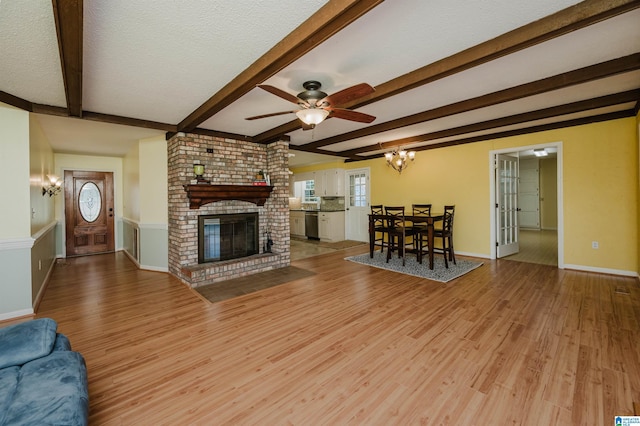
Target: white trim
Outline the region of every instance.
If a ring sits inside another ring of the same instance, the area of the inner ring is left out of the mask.
[[[137,260],[137,259],[133,258],[135,257],[125,249],[122,249],[117,251],[122,251],[136,266],[139,269],[141,269],[141,266]]]
[[[456,256],[458,255],[472,257],[476,258],[491,259],[490,256],[489,256],[485,254],[474,253],[468,252],[463,252],[455,250],[455,254]]]
[[[563,183],[563,143],[560,141],[533,145],[507,148],[489,151],[490,198],[489,209],[490,207],[490,259],[496,259],[496,233],[495,190],[496,186],[495,181],[495,159],[498,154],[518,152],[536,148],[553,147],[557,147],[557,205],[558,225],[557,229],[558,233],[558,269],[565,269],[564,260],[564,206]]]
[[[46,275],[34,300],[33,305],[34,308],[38,306],[42,299],[49,283],[50,278],[53,272],[55,265],[57,261],[57,258],[55,258],[51,263]]]
[[[57,226],[58,222],[57,220],[54,220],[32,235],[32,238],[37,241],[37,240],[41,238]]]
[[[0,251],[6,250],[31,249],[35,243],[35,239],[31,237],[25,238],[11,238],[0,240]]]
[[[156,223],[139,223],[138,226],[141,229],[149,229],[164,230],[168,230],[168,224]]]
[[[593,267],[580,265],[568,264],[564,264],[565,269],[577,270],[580,271],[593,272],[607,274],[624,276],[633,277],[639,277],[638,272],[613,269],[605,268]]]
[[[126,222],[132,225],[139,226],[139,222],[135,220],[126,217],[122,217],[121,220],[124,222]]]
[[[139,265],[139,269],[152,271],[157,272],[159,272],[168,273],[169,271],[168,267],[149,266],[147,265]]]
[[[22,310],[5,313],[0,313],[0,321],[2,321],[22,317],[34,315],[34,310],[31,308],[27,309]]]

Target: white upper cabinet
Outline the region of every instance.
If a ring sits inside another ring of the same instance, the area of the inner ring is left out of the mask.
[[[316,195],[321,196],[344,196],[345,192],[344,185],[344,175],[345,177],[344,169],[328,169],[314,172],[315,190]]]

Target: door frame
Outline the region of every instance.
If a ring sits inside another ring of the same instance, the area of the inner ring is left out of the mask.
[[[523,151],[525,150],[552,147],[557,148],[557,209],[558,227],[557,231],[558,243],[558,269],[564,269],[564,218],[563,175],[563,142],[554,142],[541,144],[522,146],[517,146],[489,151],[489,175],[490,179],[489,183],[490,197],[489,203],[490,215],[490,259],[496,259],[497,255],[496,242],[497,242],[496,231],[496,188],[495,165],[498,154],[503,154]]]
[[[66,171],[104,172],[111,173],[113,174],[113,193],[114,225],[113,223],[114,252],[121,250],[119,235],[120,229],[120,219],[117,213],[118,211],[117,178],[119,176],[119,172],[114,169],[92,168],[86,168],[69,166],[65,166],[60,169],[61,175],[64,176]],[[65,191],[62,191],[60,199],[61,201],[61,210],[62,214],[59,222],[61,227],[61,242],[60,240],[61,258],[67,258],[66,245],[66,206]]]
[[[366,173],[367,179],[366,193],[367,201],[367,213],[363,223],[368,223],[368,215],[370,211],[369,208],[371,204],[371,172],[370,167],[361,167],[363,168],[351,169],[346,169],[344,179],[345,208],[345,239],[349,239],[348,236],[353,236],[351,233],[352,222],[350,221],[349,206],[350,186],[348,177],[350,173]],[[369,240],[368,233],[368,229],[367,229],[365,242]]]

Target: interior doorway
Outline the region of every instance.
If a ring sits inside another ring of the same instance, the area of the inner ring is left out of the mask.
[[[65,239],[66,257],[109,252],[113,252],[115,246],[114,223],[114,209],[113,172],[65,171]]]
[[[563,245],[562,164],[562,143],[558,142],[546,144],[490,151],[491,203],[491,258],[501,258],[532,263],[539,263],[564,267]],[[501,189],[503,178],[498,173],[499,159],[505,156],[518,159],[517,199],[516,204],[517,216],[515,232],[518,250],[500,250],[499,246],[504,239],[501,234],[508,226],[504,224]],[[536,154],[546,154],[546,156],[536,156]]]

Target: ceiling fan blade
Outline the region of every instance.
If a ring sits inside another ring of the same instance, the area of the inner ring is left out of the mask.
[[[258,85],[258,87],[266,91],[279,97],[295,104],[302,104],[308,106],[308,104],[297,97],[273,86],[267,85]]]
[[[270,117],[287,114],[294,113],[297,111],[281,111],[283,112],[278,112],[249,117],[245,118],[245,120],[252,120]]]
[[[376,117],[363,113],[346,109],[338,108],[327,108],[327,110],[331,112],[329,117],[333,117],[352,121],[366,123],[370,123],[374,121]]]
[[[319,104],[324,104],[324,101],[330,105],[341,105],[353,100],[363,97],[372,93],[376,90],[367,83],[360,83],[362,84],[355,85],[332,94],[319,101]]]

